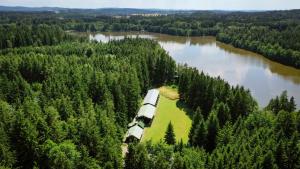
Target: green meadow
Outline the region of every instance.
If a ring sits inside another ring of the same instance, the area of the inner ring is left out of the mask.
[[[187,110],[183,105],[179,103],[178,98],[174,99],[171,99],[171,98],[167,96],[171,94],[177,93],[175,90],[167,87],[164,87],[160,88],[161,93],[160,97],[156,114],[151,126],[152,127],[145,128],[144,134],[142,139],[142,143],[143,142],[151,140],[154,144],[164,139],[165,132],[167,128],[169,122],[171,121],[174,127],[174,130],[177,141],[179,141],[182,139],[185,144],[186,142],[187,144],[189,131],[191,127],[191,123],[192,123],[191,119],[188,115],[189,110],[188,112]]]

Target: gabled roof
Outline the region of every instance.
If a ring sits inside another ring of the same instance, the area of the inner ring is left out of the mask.
[[[136,121],[136,119],[135,119],[130,123],[128,124],[128,128],[130,128],[134,126],[135,125],[137,125],[141,127],[142,128],[146,127],[145,126],[145,124],[141,121]]]
[[[156,111],[156,107],[155,107],[152,105],[146,104],[148,105],[143,105],[140,109],[137,115],[137,117],[144,117],[149,119],[153,119],[154,116]]]
[[[146,104],[150,104],[155,106],[159,95],[159,90],[155,89],[150,89],[152,90],[148,90],[148,92],[143,101],[143,105]]]
[[[135,117],[132,122],[128,124],[128,128],[130,128],[137,124],[137,120],[136,122]]]
[[[131,136],[132,136],[140,140],[143,134],[143,128],[139,127],[141,126],[136,125],[130,128],[129,129],[126,136],[127,138]]]

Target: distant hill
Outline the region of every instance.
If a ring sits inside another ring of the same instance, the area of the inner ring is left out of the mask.
[[[167,14],[186,13],[191,13],[196,11],[194,10],[180,10],[150,9],[145,9],[125,8],[108,8],[90,9],[70,8],[50,7],[24,7],[20,6],[12,7],[4,6],[0,6],[0,12],[50,12],[56,12],[63,13],[67,12],[76,13],[82,13],[93,14],[91,13],[110,15],[121,15],[142,14],[150,14],[154,13],[161,14]]]
[[[299,8],[298,10],[283,10],[273,11],[251,10],[183,10],[161,9],[148,9],[126,8],[102,8],[94,9],[72,8],[50,7],[33,7],[13,6],[15,7],[9,6],[0,6],[0,12],[43,12],[64,13],[69,13],[88,14],[107,15],[122,15],[143,14],[159,14],[163,15],[168,14],[202,14],[223,14],[234,13],[238,14],[243,13],[243,14],[252,13],[258,13],[265,12],[261,14],[270,13],[282,13],[282,11],[292,13],[298,13],[300,12]]]
[[[0,11],[10,12],[8,11],[15,12],[38,12],[53,11],[53,12],[56,11],[63,11],[68,9],[66,8],[50,7],[26,7],[18,6],[14,7],[4,6],[0,6]]]

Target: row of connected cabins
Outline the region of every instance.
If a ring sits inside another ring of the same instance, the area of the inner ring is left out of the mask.
[[[129,143],[129,142],[138,141],[141,139],[144,132],[144,127],[147,126],[151,126],[153,120],[155,116],[157,105],[159,98],[159,90],[155,89],[150,89],[152,90],[148,90],[147,94],[145,97],[143,101],[142,106],[139,110],[136,116],[131,123],[128,124],[128,130],[125,136],[124,141],[124,142]]]

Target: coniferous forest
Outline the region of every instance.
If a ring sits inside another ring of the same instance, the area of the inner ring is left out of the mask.
[[[296,68],[300,68],[300,10],[290,10],[288,11],[243,12],[209,11],[196,11],[183,14],[176,14],[164,15],[153,17],[146,17],[139,15],[126,16],[126,12],[118,15],[117,16],[105,13],[81,11],[62,12],[58,14],[51,12],[21,13],[15,12],[4,12],[0,13],[0,31],[8,33],[0,35],[0,48],[24,46],[29,45],[47,45],[55,44],[70,37],[64,35],[60,30],[74,30],[82,32],[91,31],[91,32],[102,31],[144,31],[181,36],[216,36],[219,41],[230,44],[236,47],[246,49],[263,55],[269,59]],[[57,25],[60,29],[52,28]],[[38,26],[28,26],[30,25],[40,25]],[[48,29],[50,31],[41,31]],[[11,35],[16,34],[16,36]]]
[[[79,37],[66,31],[68,30],[87,31],[99,31],[144,30],[179,35],[214,35],[219,39],[239,47],[259,52],[270,58],[299,68],[299,32],[299,11],[281,11],[277,12],[244,14],[230,13],[221,14],[209,13],[197,13],[192,16],[186,15],[163,16],[146,18],[138,16],[129,19],[106,16],[93,17],[86,15],[43,13],[0,13],[0,19],[0,73],[0,168],[83,169],[200,169],[204,168],[221,169],[247,169],[251,168],[280,169],[300,169],[300,111],[296,109],[295,100],[285,92],[271,100],[265,108],[261,109],[251,95],[250,91],[241,86],[232,86],[221,78],[214,78],[194,68],[184,65],[178,65],[155,40],[136,38],[127,38],[106,43],[89,41],[84,37]],[[181,103],[185,103],[193,112],[192,126],[189,132],[189,140],[187,144],[175,141],[172,124],[168,126],[165,139],[156,144],[150,142],[129,144],[127,156],[122,158],[122,140],[128,124],[135,115],[142,99],[149,88],[158,87],[164,85],[177,85]],[[283,52],[282,56],[273,52]],[[286,19],[293,17],[293,21]]]

